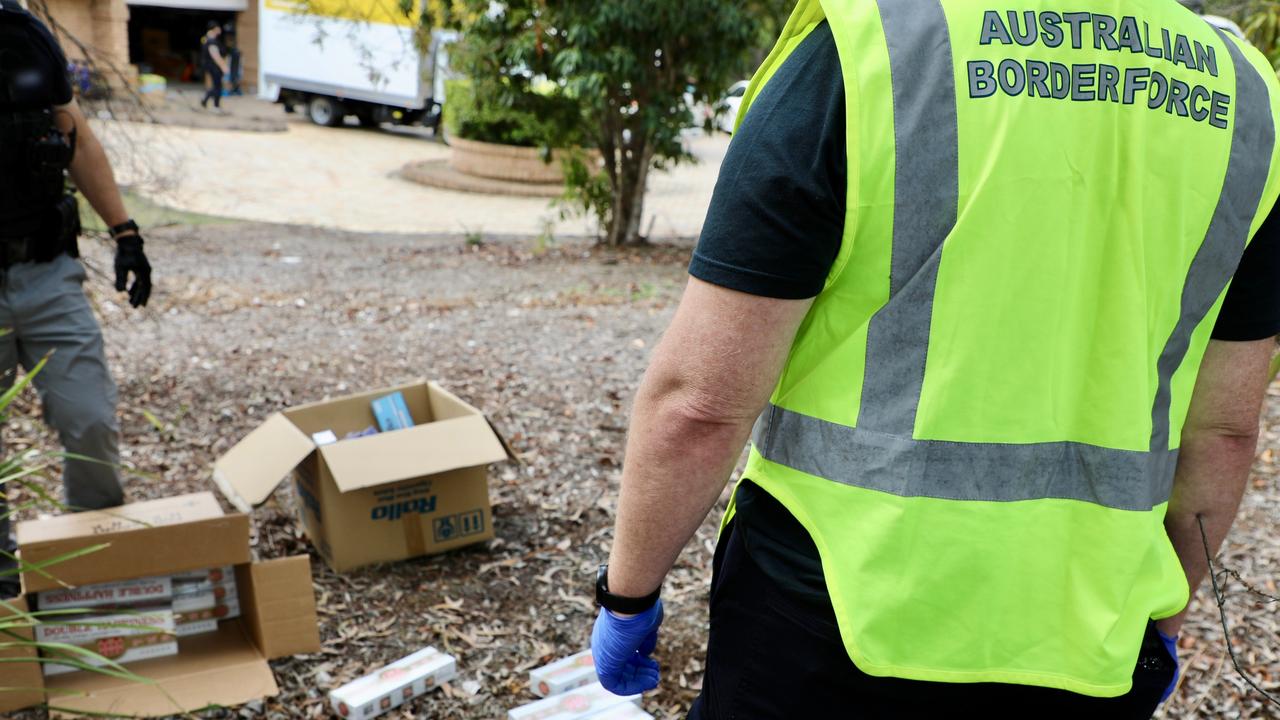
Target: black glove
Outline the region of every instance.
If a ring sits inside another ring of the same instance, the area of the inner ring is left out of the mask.
[[[117,251],[114,263],[116,278],[115,287],[117,291],[125,291],[129,272],[133,273],[135,278],[132,286],[128,287],[129,300],[131,305],[136,308],[147,304],[151,291],[151,267],[143,251],[143,239],[139,234],[117,238]]]

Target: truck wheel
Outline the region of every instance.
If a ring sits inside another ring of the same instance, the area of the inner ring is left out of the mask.
[[[312,96],[308,103],[308,117],[314,124],[331,127],[340,126],[345,118],[345,110],[340,102],[332,98],[324,96]]]

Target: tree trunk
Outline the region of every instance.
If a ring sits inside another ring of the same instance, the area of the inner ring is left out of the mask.
[[[624,142],[621,132],[614,138],[616,151],[614,160],[617,173],[611,174],[612,188],[612,211],[604,242],[612,247],[628,244],[637,244],[645,240],[640,236],[647,180],[653,155],[649,139],[639,127],[632,127],[629,142]]]

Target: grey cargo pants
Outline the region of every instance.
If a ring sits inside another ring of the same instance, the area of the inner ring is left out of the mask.
[[[118,426],[115,415],[117,390],[106,363],[102,334],[82,287],[87,274],[79,261],[64,254],[47,263],[22,262],[0,273],[0,328],[9,331],[0,336],[0,387],[11,387],[18,364],[28,371],[47,353],[53,351],[46,366],[34,379],[43,407],[45,421],[57,432],[66,451],[101,461],[65,460],[63,480],[66,502],[73,509],[98,509],[120,505],[124,496],[116,468],[118,464]],[[0,518],[0,544],[10,545],[8,521]]]

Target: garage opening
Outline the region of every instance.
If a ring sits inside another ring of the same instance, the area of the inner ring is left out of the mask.
[[[129,36],[130,62],[138,66],[140,72],[161,75],[171,82],[202,82],[199,66],[201,40],[210,21],[216,21],[225,28],[221,40],[224,48],[234,47],[237,40],[234,30],[238,13],[233,9],[222,7],[189,8],[130,3]]]

